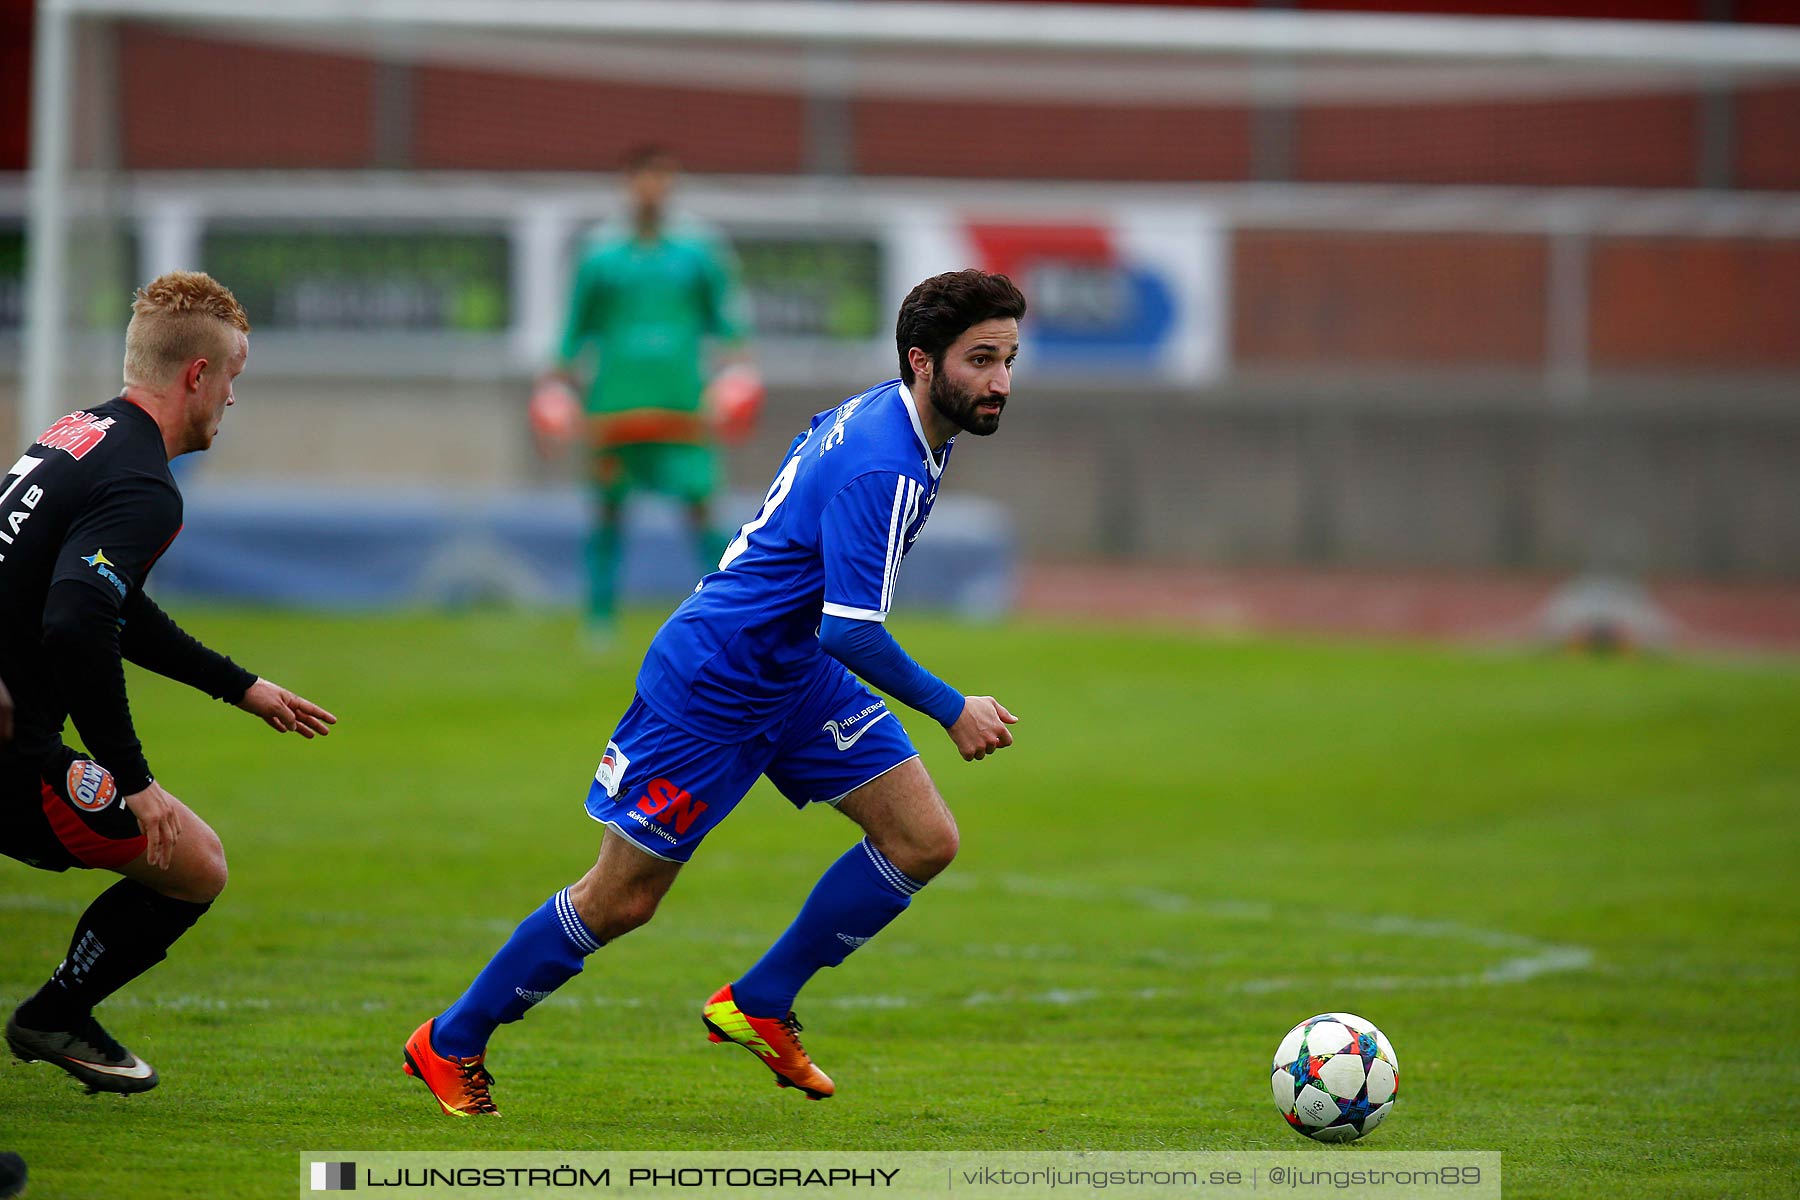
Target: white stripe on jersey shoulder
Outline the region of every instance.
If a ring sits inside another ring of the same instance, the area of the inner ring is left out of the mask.
[[[933,451],[923,429],[914,400],[909,388],[904,382],[900,382],[896,393],[905,410],[923,452],[925,464],[934,480],[940,477],[945,463]]]
[[[890,594],[897,562],[903,552],[905,534],[907,526],[904,516],[907,495],[916,484],[904,475],[897,475],[895,497],[891,511],[882,578],[882,588],[879,601],[880,609],[885,612],[890,606]]]
[[[855,620],[870,621],[882,623],[888,615],[885,611],[857,608],[825,601],[821,610],[823,615]]]
[[[897,538],[889,547],[890,554],[882,592],[881,605],[884,611],[890,608],[898,574],[906,549],[906,534],[916,520],[925,486],[910,478],[902,477],[905,495],[903,500],[897,496],[896,505],[904,504],[904,510],[899,517]]]

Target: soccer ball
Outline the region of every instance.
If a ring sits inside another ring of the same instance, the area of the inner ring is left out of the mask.
[[[1388,1116],[1398,1092],[1397,1058],[1386,1036],[1370,1022],[1353,1014],[1337,1012],[1310,1017],[1293,1028],[1282,1040],[1274,1055],[1271,1080],[1275,1105],[1293,1130],[1318,1141],[1348,1142],[1368,1134]]]

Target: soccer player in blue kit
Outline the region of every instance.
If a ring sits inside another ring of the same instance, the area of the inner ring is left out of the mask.
[[[404,1047],[405,1070],[424,1081],[447,1115],[497,1114],[485,1061],[489,1037],[583,970],[585,956],[647,922],[698,845],[764,774],[795,807],[828,803],[860,826],[866,836],[826,870],[791,925],[758,962],[701,1006],[710,1040],[744,1045],[774,1072],[777,1084],[822,1100],[836,1089],[801,1046],[793,999],[819,968],[838,965],[905,910],[913,895],[950,864],[958,848],[957,826],[898,719],[862,679],[937,721],[969,762],[1011,745],[1014,716],[990,696],[965,696],[912,660],[884,628],[900,563],[927,521],[958,432],[992,435],[1009,397],[1025,298],[1007,277],[971,269],[934,276],[915,287],[900,308],[895,332],[902,374],[818,415],[791,446],[760,508],[655,637],[637,676],[637,693],[607,745],[585,803],[590,816],[606,826],[595,866],[525,919],[454,1004],[416,1029]]]

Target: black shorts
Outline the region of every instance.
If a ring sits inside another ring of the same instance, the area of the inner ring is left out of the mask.
[[[0,758],[0,852],[39,869],[62,872],[72,867],[115,869],[142,855],[147,842],[134,815],[127,809],[110,772],[72,748],[61,746],[44,759]]]

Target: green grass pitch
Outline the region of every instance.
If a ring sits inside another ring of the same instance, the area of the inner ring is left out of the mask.
[[[825,1104],[782,1091],[743,1051],[707,1044],[696,1009],[773,939],[853,828],[829,810],[796,813],[763,785],[705,846],[650,926],[591,957],[585,973],[492,1045],[502,1121],[447,1120],[399,1066],[404,1036],[455,996],[520,917],[587,867],[600,834],[579,806],[653,623],[633,621],[627,649],[603,664],[579,657],[568,617],[346,617],[184,612],[197,635],[335,710],[343,723],[327,742],[303,743],[164,681],[133,674],[134,708],[157,775],[220,830],[232,865],[232,885],[170,959],[101,1011],[111,1030],[161,1070],[163,1086],[142,1098],[89,1097],[53,1068],[0,1063],[0,1146],[25,1152],[40,1197],[287,1197],[302,1149],[1279,1149],[1343,1160],[1365,1148],[1502,1150],[1509,1196],[1791,1196],[1800,1112],[1794,1009],[1800,961],[1800,666],[1577,658],[1434,648],[1219,640],[1124,628],[896,622],[903,643],[965,690],[992,692],[1021,716],[1015,749],[966,765],[925,718],[906,719],[963,830],[963,855],[877,942],[802,994],[808,1046],[841,1090]],[[1326,1009],[1360,1012],[1388,1032],[1401,1059],[1401,1098],[1391,1121],[1358,1147],[1311,1146],[1285,1128],[1269,1101],[1268,1060],[1291,1024]],[[0,859],[0,1002],[15,1004],[52,969],[100,875],[46,875]]]

